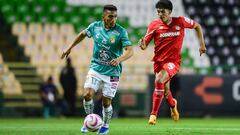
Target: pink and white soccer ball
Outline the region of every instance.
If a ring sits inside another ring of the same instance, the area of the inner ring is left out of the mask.
[[[90,114],[86,116],[84,120],[84,124],[85,126],[88,130],[88,131],[95,132],[102,126],[103,122],[100,116],[96,114]]]

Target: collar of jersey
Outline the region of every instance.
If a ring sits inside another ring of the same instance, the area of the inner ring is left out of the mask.
[[[103,30],[109,31],[115,29],[116,25],[115,23],[115,26],[109,29],[105,28],[104,23],[104,21],[100,21],[103,23],[101,23],[103,28],[105,29]]]

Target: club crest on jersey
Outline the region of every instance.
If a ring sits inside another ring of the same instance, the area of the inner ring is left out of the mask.
[[[168,69],[174,69],[175,67],[176,66],[172,63],[168,63]]]
[[[115,43],[115,38],[113,37],[110,38],[110,43],[113,43],[111,44]]]
[[[175,26],[176,30],[180,30],[180,27],[177,25]]]

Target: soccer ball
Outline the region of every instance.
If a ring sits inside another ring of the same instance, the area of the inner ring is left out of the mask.
[[[84,126],[89,130],[87,131],[95,132],[102,126],[103,122],[100,116],[96,114],[90,114],[86,116],[84,120]]]

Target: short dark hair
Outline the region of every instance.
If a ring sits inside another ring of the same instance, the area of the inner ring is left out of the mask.
[[[113,11],[117,11],[117,7],[113,5],[105,5],[103,8],[103,12],[107,10]]]
[[[173,7],[172,2],[169,0],[160,0],[156,3],[155,8],[159,8],[168,9],[172,11]]]

